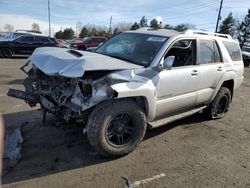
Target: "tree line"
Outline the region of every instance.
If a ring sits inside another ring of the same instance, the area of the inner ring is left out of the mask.
[[[113,31],[110,27],[109,29],[105,27],[98,27],[94,25],[86,25],[82,27],[81,28],[77,37],[81,38],[89,36],[99,36],[106,37],[108,38],[112,36],[128,30],[135,30],[144,27],[151,27],[155,29],[163,28],[167,29],[171,29],[179,31],[183,31],[187,29],[195,29],[195,26],[190,24],[180,24],[176,26],[174,26],[167,24],[164,27],[160,22],[155,19],[151,20],[149,26],[147,20],[144,15],[138,22],[130,23],[126,22],[122,22],[118,23],[115,25]],[[61,39],[72,39],[76,37],[76,35],[75,31],[71,28],[66,28],[63,30],[61,30],[55,33],[55,37]]]
[[[241,20],[234,18],[232,12],[229,13],[227,17],[223,20],[219,28],[219,33],[228,34],[239,41],[241,47],[245,45],[250,45],[250,9],[248,9],[248,11],[243,20]]]

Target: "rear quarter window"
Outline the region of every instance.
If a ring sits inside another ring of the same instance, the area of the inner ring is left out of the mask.
[[[241,53],[240,49],[238,44],[234,42],[224,41],[222,41],[230,56],[233,62],[234,61],[240,61],[242,60]]]

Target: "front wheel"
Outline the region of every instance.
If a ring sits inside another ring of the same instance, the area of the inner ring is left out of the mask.
[[[212,119],[216,119],[223,118],[226,112],[228,111],[229,105],[231,101],[231,93],[229,89],[225,87],[222,87],[217,94],[213,101],[209,106],[206,110],[205,108],[205,114],[206,114],[208,118]]]
[[[90,115],[88,120],[87,127],[87,131],[88,139],[92,147],[99,153],[104,156],[109,157],[116,157],[123,156],[133,151],[139,144],[142,140],[145,134],[146,130],[146,119],[145,115],[140,107],[133,100],[127,99],[123,99],[121,100],[117,100],[107,101],[97,105]]]

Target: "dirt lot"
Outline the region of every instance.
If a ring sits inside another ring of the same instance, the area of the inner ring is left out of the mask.
[[[139,187],[242,187],[250,187],[250,72],[250,68],[245,70],[245,80],[240,89],[236,92],[229,112],[223,120],[208,121],[200,114],[148,132],[145,139],[135,151],[127,156],[117,159],[105,159],[95,153],[89,145],[86,137],[82,132],[82,125],[57,125],[51,117],[45,125],[41,125],[40,111],[32,109],[22,101],[8,97],[6,93],[9,87],[22,88],[21,83],[25,75],[18,69],[24,59],[17,58],[15,59],[0,59],[0,109],[4,116],[6,127],[22,127],[22,133],[24,140],[22,147],[22,158],[15,168],[11,169],[3,177],[4,187],[23,187],[27,188],[40,187],[48,188],[53,187],[127,187],[121,176],[127,176],[133,184],[136,180],[143,184]]]

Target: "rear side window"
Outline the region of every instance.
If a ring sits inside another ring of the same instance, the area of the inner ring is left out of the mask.
[[[32,36],[24,36],[19,39],[18,40],[19,42],[24,43],[29,43],[34,42],[34,37]]]
[[[48,38],[44,37],[35,37],[35,41],[39,43],[51,43],[51,42]]]
[[[239,48],[238,44],[234,43],[236,42],[223,41],[223,43],[227,50],[233,62],[234,61],[240,61],[242,60],[240,48]]]
[[[222,62],[221,56],[217,45],[215,41],[205,40],[201,40],[200,43],[200,64],[204,64],[213,63]]]

